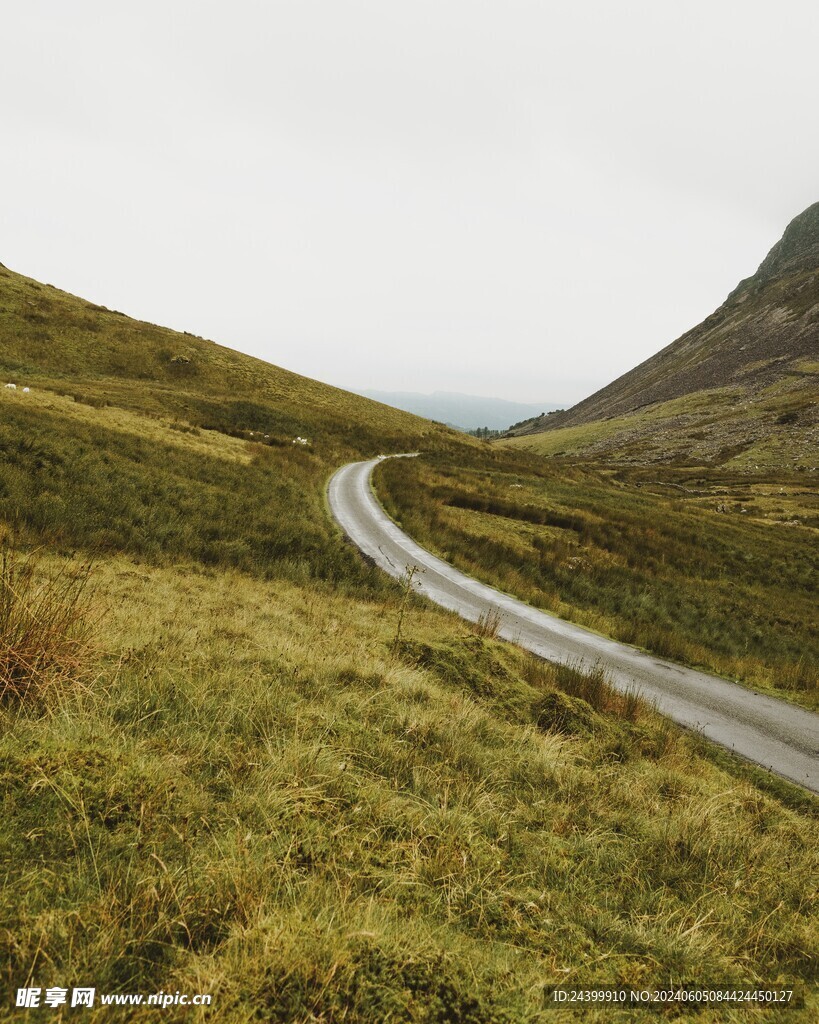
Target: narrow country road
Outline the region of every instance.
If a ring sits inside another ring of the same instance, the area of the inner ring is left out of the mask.
[[[329,483],[328,498],[333,515],[352,542],[388,574],[400,578],[411,565],[424,570],[416,576],[418,591],[440,605],[472,621],[493,610],[501,616],[499,635],[545,658],[559,663],[603,663],[615,687],[634,690],[656,705],[661,713],[749,760],[815,792],[819,792],[819,716],[772,697],[761,695],[718,677],[666,661],[547,614],[471,578],[425,550],[406,535],[386,514],[372,492],[371,474],[379,459],[346,465],[336,472]]]

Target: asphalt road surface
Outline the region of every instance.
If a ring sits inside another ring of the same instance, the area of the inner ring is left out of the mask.
[[[536,609],[462,573],[415,543],[388,517],[374,495],[370,476],[379,459],[346,465],[336,472],[329,484],[328,496],[332,513],[350,540],[382,569],[396,578],[406,575],[408,567],[418,566],[413,583],[419,593],[473,622],[490,612],[500,614],[499,635],[549,660],[564,663],[592,665],[600,661],[617,689],[633,690],[654,704],[661,713],[758,765],[815,792],[819,792],[819,715],[703,672],[678,665],[597,634]]]

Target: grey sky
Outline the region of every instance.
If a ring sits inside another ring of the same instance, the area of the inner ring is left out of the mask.
[[[3,11],[1,261],[13,269],[146,319],[194,332],[340,386],[394,390],[452,390],[529,401],[574,402],[662,347],[713,310],[740,278],[751,274],[791,218],[819,198],[819,6],[814,2],[738,0],[556,3],[530,0],[276,0],[103,2],[26,0]]]

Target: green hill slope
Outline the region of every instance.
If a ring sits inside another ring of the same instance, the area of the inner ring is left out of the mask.
[[[741,283],[714,314],[663,350],[569,410],[531,421],[513,433],[520,444],[545,453],[573,451],[644,461],[678,459],[729,464],[737,468],[762,465],[798,465],[809,459],[819,443],[819,411],[816,400],[819,387],[819,202],[795,218],[754,275]]]
[[[135,320],[0,268],[0,375],[17,389],[0,388],[0,519],[47,542],[99,551],[123,551],[154,559],[188,559],[296,579],[325,578],[348,582],[361,577],[360,561],[339,545],[323,506],[323,480],[342,461],[383,452],[468,446],[474,442],[455,432],[416,417],[295,374],[205,340]]]
[[[108,404],[188,419],[194,425],[268,433],[274,440],[290,442],[295,434],[312,431],[312,441],[346,444],[360,451],[373,451],[399,440],[430,441],[446,433],[413,416],[307,378],[201,338],[137,320],[24,277],[0,266],[0,372],[9,382],[45,387]]]

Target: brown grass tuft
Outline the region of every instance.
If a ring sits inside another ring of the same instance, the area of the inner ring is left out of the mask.
[[[489,639],[495,639],[498,637],[500,628],[502,623],[502,616],[498,608],[492,608],[482,613],[472,627],[473,632],[479,637]]]
[[[88,584],[91,566],[65,564],[59,569],[50,571],[42,566],[37,550],[23,554],[6,542],[0,548],[0,700],[37,700],[58,689],[81,683],[90,671],[92,625],[90,617]]]

